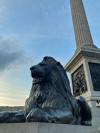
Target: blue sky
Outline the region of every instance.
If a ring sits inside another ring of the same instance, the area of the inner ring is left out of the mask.
[[[72,56],[76,48],[73,28],[69,0],[48,0],[50,1],[44,0],[0,0],[0,63],[0,105],[6,105],[10,106],[19,105],[24,105],[26,97],[28,97],[30,89],[31,89],[32,79],[30,75],[29,67],[40,62],[45,55],[52,56],[58,60],[64,65],[65,65]],[[93,1],[95,0],[83,0],[87,16],[91,31],[94,42],[100,48],[100,14],[99,16],[100,8],[100,0]]]

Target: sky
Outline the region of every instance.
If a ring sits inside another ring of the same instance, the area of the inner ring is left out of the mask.
[[[74,34],[69,0],[0,0],[0,106],[15,106],[24,105],[26,99],[29,95],[32,83],[32,79],[30,75],[30,69],[29,71],[30,66],[34,65],[41,61],[44,56],[51,56],[55,58],[63,64],[63,67],[67,63],[74,53],[76,48],[76,44]],[[90,28],[94,42],[100,49],[100,16],[99,14],[100,10],[100,0],[83,0]]]

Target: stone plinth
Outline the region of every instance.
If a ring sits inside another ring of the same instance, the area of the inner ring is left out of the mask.
[[[92,112],[93,119],[92,120],[92,124],[95,125],[100,125],[100,108],[97,108],[96,105],[96,101],[99,100],[100,100],[100,89],[99,85],[100,81],[100,73],[99,69],[100,65],[100,49],[92,47],[82,47],[78,49],[77,49],[75,53],[71,59],[67,64],[65,67],[65,70],[71,73],[71,78],[72,92],[75,97],[82,96],[87,100],[91,108]]]
[[[14,123],[16,124],[12,123],[10,124],[0,124],[0,133],[100,133],[100,127],[90,126],[92,127],[86,126],[72,125],[62,124],[58,124],[42,123]]]

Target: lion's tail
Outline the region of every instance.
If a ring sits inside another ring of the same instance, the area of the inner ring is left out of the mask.
[[[82,125],[91,125],[92,115],[91,109],[86,100],[81,96],[80,96],[78,100],[78,103],[80,108],[81,122]]]

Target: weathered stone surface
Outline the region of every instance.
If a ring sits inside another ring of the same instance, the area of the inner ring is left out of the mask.
[[[0,133],[74,133],[72,132],[77,133],[100,133],[100,126],[96,127],[98,126],[86,126],[74,125],[60,124],[42,123],[13,123],[9,124],[0,124]]]

